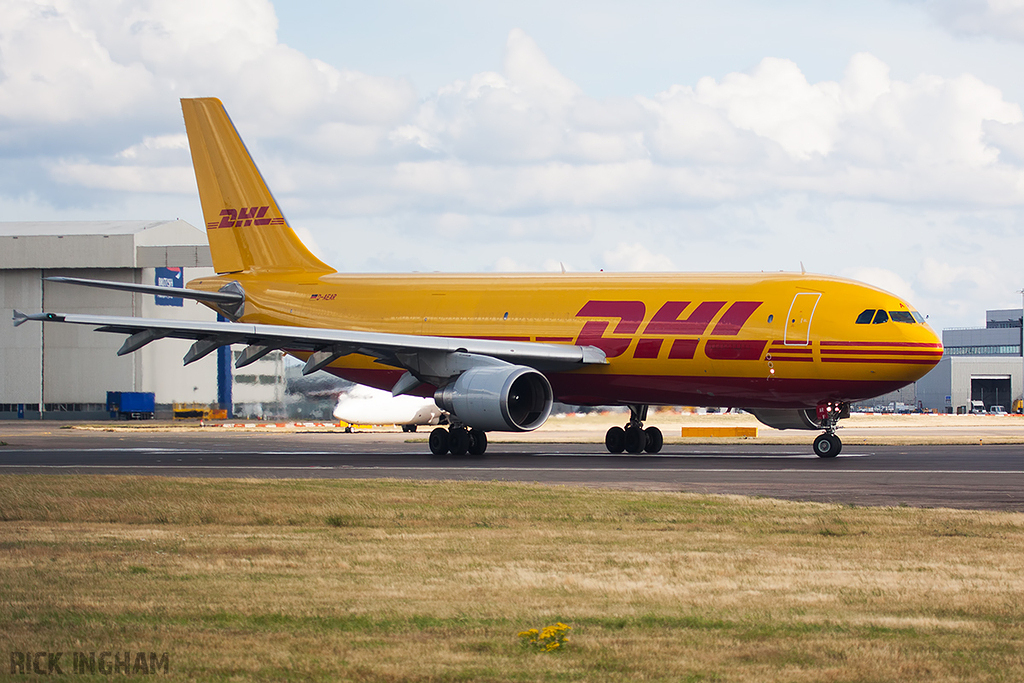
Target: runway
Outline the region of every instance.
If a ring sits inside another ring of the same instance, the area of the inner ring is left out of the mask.
[[[250,478],[389,478],[427,480],[503,481],[757,496],[875,506],[911,506],[1024,511],[1024,448],[1019,445],[951,445],[849,446],[834,460],[817,459],[806,445],[669,445],[657,456],[612,456],[598,444],[493,443],[485,457],[476,459],[437,459],[426,454],[426,443],[410,443],[408,434],[189,432],[111,432],[62,429],[57,424],[0,426],[0,474],[88,474]]]

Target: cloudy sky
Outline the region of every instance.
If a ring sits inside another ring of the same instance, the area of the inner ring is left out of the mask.
[[[180,218],[203,225],[177,98],[215,95],[223,100],[292,224],[320,256],[342,271],[391,271],[648,270],[709,271],[806,270],[862,279],[908,297],[938,327],[983,325],[985,308],[1020,307],[1024,278],[1024,0],[862,0],[855,2],[721,0],[716,3],[588,0],[492,2],[478,0],[347,2],[321,0],[0,0],[0,221]]]

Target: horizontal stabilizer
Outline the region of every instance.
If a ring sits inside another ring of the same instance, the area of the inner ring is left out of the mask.
[[[234,291],[207,292],[182,288],[107,281],[78,278],[53,276],[45,278],[46,281],[100,288],[190,299],[218,304],[240,304],[244,302],[244,294]]]

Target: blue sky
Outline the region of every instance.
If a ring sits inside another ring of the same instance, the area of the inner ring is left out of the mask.
[[[0,0],[0,208],[6,221],[180,218],[202,225],[177,99],[218,95],[224,102],[294,227],[331,265],[347,271],[637,270],[806,270],[862,279],[908,297],[938,327],[982,324],[985,308],[1019,307],[1024,246],[1024,0],[867,0],[855,3],[785,2],[376,2],[229,0]]]

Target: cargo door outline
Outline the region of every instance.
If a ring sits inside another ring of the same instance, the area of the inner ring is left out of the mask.
[[[800,292],[795,295],[787,315],[784,339],[784,346],[808,346],[810,342],[810,328],[814,313],[822,293]]]

